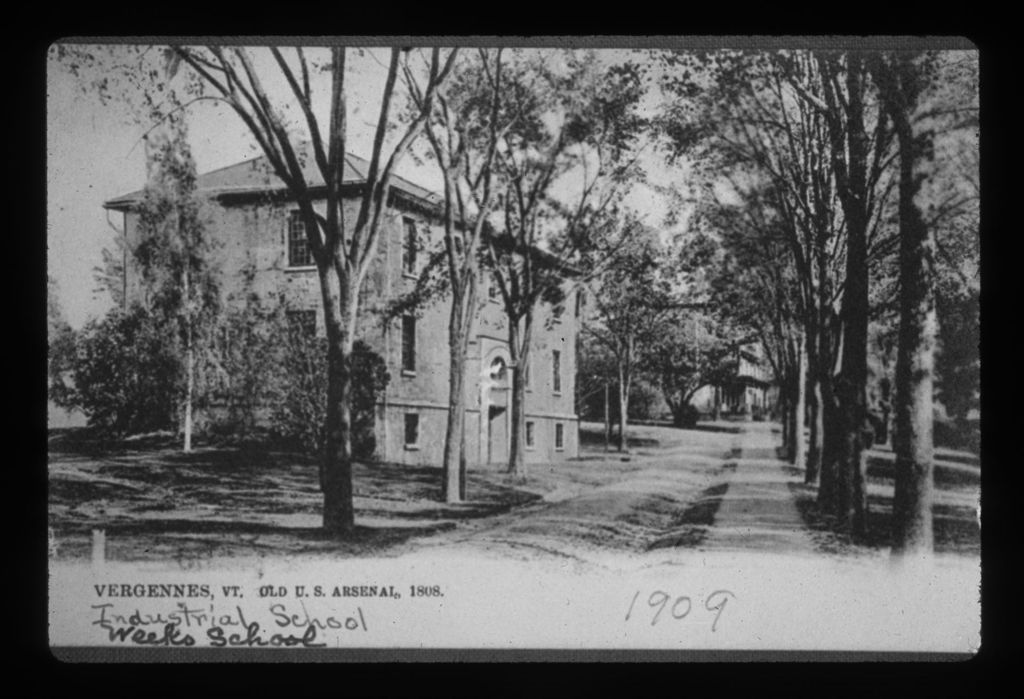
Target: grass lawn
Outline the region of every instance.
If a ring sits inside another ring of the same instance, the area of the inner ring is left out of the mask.
[[[326,537],[320,530],[322,498],[317,479],[317,463],[307,456],[262,445],[238,446],[197,446],[191,454],[183,454],[171,435],[158,434],[107,443],[97,442],[86,429],[52,430],[49,439],[49,523],[58,558],[90,557],[93,528],[106,531],[106,557],[118,560],[178,560],[263,553],[269,555],[336,552],[345,555],[380,555],[416,537],[430,537],[463,523],[495,517],[531,503],[558,502],[618,481],[638,467],[631,460],[662,447],[652,433],[667,433],[656,428],[636,428],[632,455],[605,454],[598,427],[587,426],[581,458],[555,464],[528,464],[529,477],[513,481],[497,470],[470,470],[467,501],[453,506],[441,501],[441,468],[357,463],[354,472],[355,503],[358,532],[343,543]],[[710,434],[704,449],[710,455],[721,451]],[[701,451],[699,440],[691,449]]]
[[[979,456],[971,451],[936,448],[934,471],[933,522],[936,553],[980,556],[981,542],[979,515],[981,469]],[[791,484],[799,508],[808,526],[812,529],[819,547],[828,552],[849,553],[857,551],[872,552],[891,546],[891,526],[895,456],[889,447],[877,446],[868,451],[868,502],[867,539],[856,547],[848,538],[836,532],[835,522],[819,510],[816,502],[817,488],[799,483]]]
[[[270,553],[334,552],[377,554],[412,537],[427,536],[452,527],[460,520],[493,515],[541,498],[543,483],[512,483],[497,472],[472,472],[469,477],[467,502],[451,506],[440,501],[441,469],[381,464],[356,464],[354,474],[358,534],[346,543],[327,539],[320,531],[322,500],[315,461],[301,454],[264,447],[227,447],[199,446],[190,454],[183,454],[170,437],[159,435],[102,445],[85,438],[86,430],[51,431],[49,450],[49,524],[57,545],[56,556],[72,558],[91,555],[91,529],[105,529],[107,557],[122,560],[187,558],[261,552]]]

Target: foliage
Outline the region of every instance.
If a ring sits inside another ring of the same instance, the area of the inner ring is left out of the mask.
[[[208,238],[202,200],[196,193],[196,169],[183,125],[175,120],[169,133],[159,132],[149,138],[149,177],[139,209],[138,238],[131,253],[142,280],[145,305],[179,324],[182,336],[186,336],[186,326],[200,327],[203,321],[215,313],[219,305],[217,271],[211,264],[212,247]]]
[[[939,345],[936,357],[938,396],[950,417],[961,421],[966,420],[970,410],[980,408],[980,375],[979,328],[980,294],[976,289],[957,295],[939,292],[936,297],[936,308],[939,324],[938,340]]]
[[[628,413],[629,420],[652,420],[664,416],[665,406],[663,395],[659,387],[650,383],[641,377],[630,386]]]
[[[618,223],[616,208],[626,185],[643,179],[637,163],[641,135],[648,124],[640,108],[644,73],[630,62],[604,67],[594,51],[564,51],[546,55],[535,52],[516,52],[507,64],[505,108],[517,115],[500,140],[500,191],[495,234],[489,238],[489,259],[513,323],[526,316],[542,298],[557,304],[567,262],[592,264],[597,229]],[[532,251],[542,245],[554,254],[543,265]]]
[[[70,381],[70,375],[73,370],[75,350],[75,333],[66,320],[57,298],[57,286],[55,280],[47,274],[47,329],[48,351],[48,397],[61,407],[72,407],[74,398],[73,386]]]
[[[682,428],[692,428],[696,425],[700,417],[700,412],[696,407],[687,403],[673,411],[673,422],[674,426]]]
[[[677,301],[673,289],[673,279],[661,273],[668,259],[667,252],[660,242],[657,231],[640,226],[634,218],[628,216],[620,224],[622,231],[610,231],[602,243],[612,249],[606,269],[593,284],[592,304],[595,310],[585,324],[584,331],[612,355],[614,367],[630,368],[643,346],[653,340],[662,328],[659,322],[670,311]]]
[[[141,432],[171,427],[175,422],[177,396],[179,391],[180,358],[175,351],[176,342],[173,331],[142,307],[134,304],[126,313],[116,308],[101,320],[90,320],[73,339],[73,351],[67,356],[65,368],[70,379],[58,403],[65,407],[79,408],[86,414],[90,425],[117,434]]]
[[[116,229],[112,247],[104,247],[101,252],[102,258],[102,264],[93,268],[93,275],[96,286],[94,293],[106,293],[114,307],[124,308],[126,303],[125,274],[125,259],[127,255],[127,244],[124,231]]]
[[[691,412],[690,400],[697,391],[704,386],[724,383],[735,375],[737,368],[735,357],[735,346],[725,334],[724,329],[708,314],[690,311],[676,311],[664,319],[660,326],[660,331],[643,357],[642,366],[646,375],[660,388],[678,426],[682,426]]]
[[[244,438],[253,433],[261,426],[266,408],[273,405],[278,374],[284,358],[284,335],[281,329],[285,320],[281,303],[266,307],[251,293],[229,305],[218,316],[215,327],[208,387],[211,403],[216,406],[211,415],[211,429]]]
[[[327,400],[326,338],[312,336],[299,328],[278,326],[275,334],[271,336],[275,346],[284,348],[282,362],[272,378],[273,409],[271,415],[271,428],[276,434],[312,455],[322,453]],[[389,377],[384,360],[362,341],[355,341],[351,355],[353,400],[352,417],[352,441],[353,455],[357,458],[372,458],[376,448],[375,433],[376,405],[377,397],[386,387]]]

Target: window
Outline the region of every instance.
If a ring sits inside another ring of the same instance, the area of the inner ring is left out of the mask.
[[[406,448],[414,448],[418,447],[419,426],[419,415],[415,413],[406,413],[404,420],[404,440]]]
[[[314,337],[316,333],[316,311],[312,310],[291,310],[286,313],[289,328],[293,333],[297,333],[302,337]]]
[[[535,447],[535,423],[532,421],[528,421],[524,424],[526,425],[525,434],[525,439],[526,447],[531,449]]]
[[[555,450],[564,450],[564,425],[561,423],[555,423]]]
[[[288,266],[293,267],[312,266],[313,261],[304,224],[299,211],[291,211],[288,222]]]
[[[501,356],[494,359],[491,365],[490,372],[490,376],[495,387],[502,387],[507,385],[508,372],[505,360]]]
[[[416,317],[411,315],[407,315],[402,317],[402,368],[403,372],[415,373],[416,368]]]
[[[552,355],[553,383],[553,390],[556,394],[561,392],[561,354],[559,350],[553,350]]]
[[[500,291],[497,278],[492,276],[488,278],[488,290],[487,288],[488,299],[497,303],[501,301],[500,296]]]
[[[415,222],[411,219],[403,219],[405,230],[403,249],[402,264],[404,273],[414,275],[416,272],[417,242],[417,232]]]
[[[582,310],[586,302],[585,297],[585,292],[581,289],[577,291],[575,302],[575,318],[580,318]]]

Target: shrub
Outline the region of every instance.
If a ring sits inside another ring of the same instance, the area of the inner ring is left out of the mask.
[[[273,401],[271,420],[272,431],[310,454],[318,454],[323,447],[327,400],[326,388],[327,384],[326,339],[314,336],[297,328],[287,328],[282,339],[286,350],[283,360],[275,378],[276,389]],[[355,458],[370,459],[376,451],[375,426],[377,397],[390,380],[384,360],[362,341],[356,341],[353,346],[352,361],[353,400],[352,413],[352,447]]]
[[[699,410],[691,404],[686,403],[673,413],[673,422],[674,426],[682,428],[691,428],[696,426],[700,416]]]
[[[157,321],[141,307],[136,306],[125,312],[116,309],[100,320],[92,320],[71,338],[65,338],[66,345],[61,363],[63,370],[71,379],[62,385],[59,403],[63,407],[78,408],[86,414],[90,426],[118,434],[148,431],[172,427],[176,421],[178,382],[181,374],[174,332]]]

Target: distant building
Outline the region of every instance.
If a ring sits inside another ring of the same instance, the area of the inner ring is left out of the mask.
[[[697,391],[691,400],[691,404],[702,412],[713,415],[717,406],[723,415],[735,414],[749,416],[767,414],[774,410],[777,399],[777,389],[771,369],[764,355],[760,344],[751,342],[738,345],[735,349],[736,357],[736,372],[730,379],[717,385],[706,386]]]
[[[449,299],[439,299],[415,315],[410,314],[383,324],[380,313],[390,301],[413,287],[430,251],[442,242],[441,197],[398,176],[393,180],[391,208],[381,230],[377,255],[364,284],[357,335],[384,359],[392,379],[378,402],[375,428],[378,460],[410,464],[441,464],[449,394],[449,356],[448,345]],[[225,300],[252,292],[266,300],[283,298],[289,314],[318,334],[324,333],[318,277],[294,200],[262,157],[203,174],[198,179],[199,193],[209,198],[211,213],[208,229],[223,278],[222,290]],[[578,417],[575,412],[576,341],[580,309],[571,291],[562,313],[545,304],[535,314],[526,391],[525,458],[528,462],[556,461],[578,455]],[[470,464],[507,463],[510,437],[511,373],[524,367],[511,367],[507,343],[507,317],[492,280],[484,280],[468,354],[466,449]],[[348,154],[342,190],[352,196],[345,202],[347,216],[354,220],[361,190],[366,185],[367,160]],[[123,213],[128,245],[138,236],[138,207],[144,192],[138,191],[105,202],[105,208]],[[140,293],[139,279],[127,265],[125,286],[129,300]],[[305,175],[315,195],[325,190],[317,170],[310,164]]]

